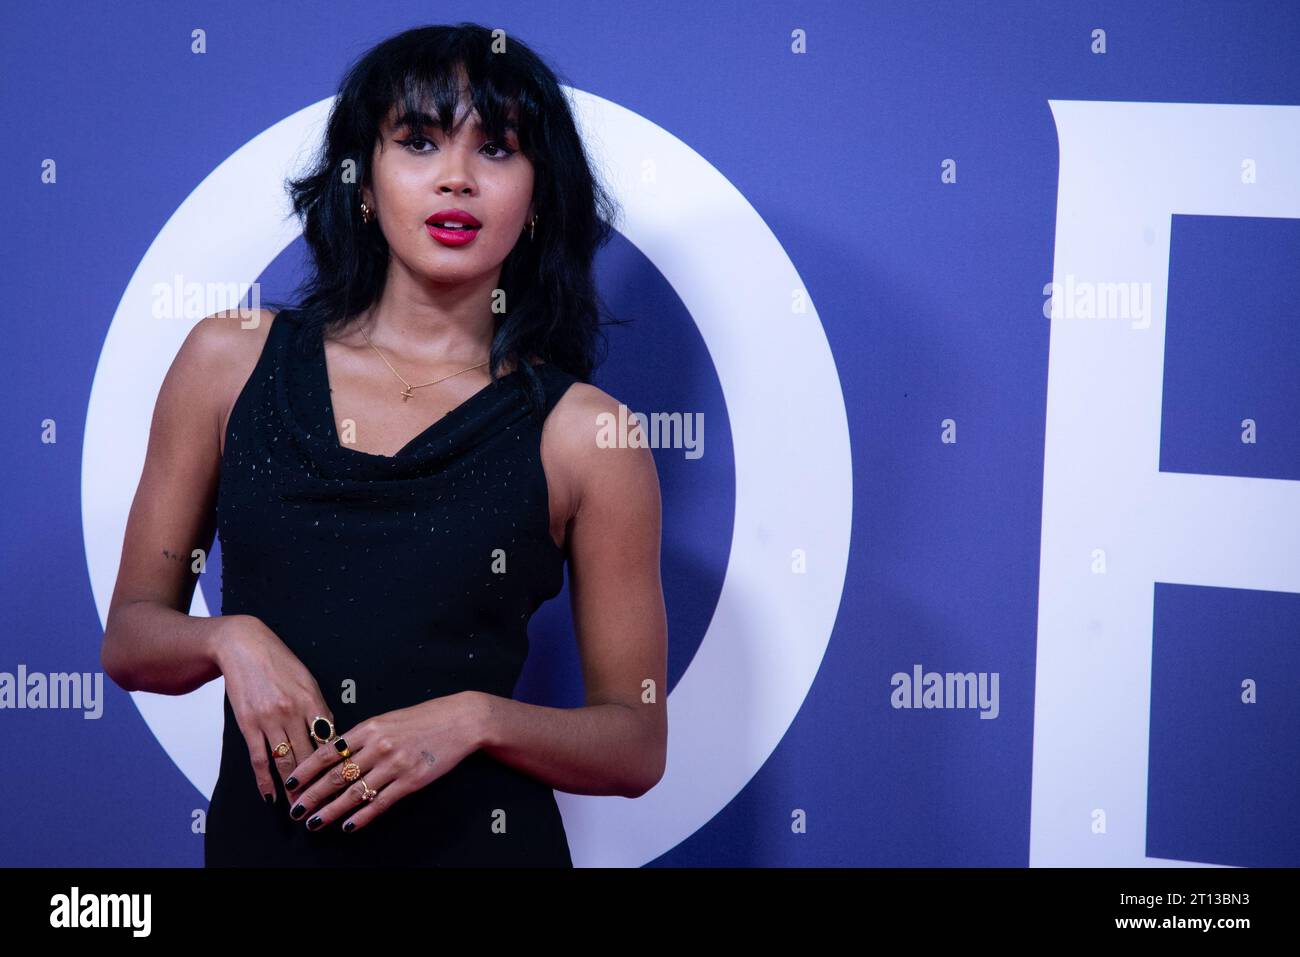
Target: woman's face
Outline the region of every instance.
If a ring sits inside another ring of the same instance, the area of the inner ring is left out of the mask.
[[[508,128],[505,141],[489,141],[477,125],[478,117],[463,100],[457,111],[451,133],[445,136],[434,122],[422,128],[395,127],[397,108],[392,109],[381,128],[372,161],[371,185],[361,190],[365,203],[373,212],[393,255],[416,277],[440,283],[459,283],[499,273],[499,267],[515,245],[532,214],[533,165],[520,150],[516,132]],[[479,229],[448,234],[441,230],[431,231],[427,220],[451,209],[463,210],[482,224]]]

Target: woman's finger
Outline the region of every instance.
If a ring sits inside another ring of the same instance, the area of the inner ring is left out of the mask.
[[[316,830],[346,818],[354,823],[348,831],[355,830],[384,810],[401,796],[401,784],[389,762],[365,771],[340,794],[313,815],[308,818],[307,825],[310,830]],[[369,801],[364,798],[366,787],[375,792]]]
[[[291,773],[313,754],[314,746],[309,734],[307,723],[309,716],[289,728],[289,739],[292,746],[295,759],[295,763],[283,772],[286,791],[292,800],[294,793],[304,782],[298,781]]]
[[[362,775],[374,766],[373,755],[366,757],[366,750],[363,746],[352,750],[349,758],[344,759],[332,744],[321,746],[304,766],[314,779],[296,799],[289,815],[296,820],[308,818],[340,791],[346,788],[350,782],[343,777],[344,766],[349,762],[355,763],[360,769]]]
[[[244,734],[251,762],[259,791],[267,803],[273,803],[275,790],[269,748],[264,732],[260,728]]]
[[[298,760],[295,756],[296,751],[286,729],[281,728],[277,735],[273,739],[271,745],[271,755],[276,772],[281,780],[287,779],[290,773],[298,764]]]
[[[354,786],[357,797],[355,808],[351,802],[352,788],[349,789],[348,801],[343,812],[342,830],[351,833],[365,826],[381,814],[387,811],[394,803],[414,790],[409,784],[407,780],[385,774],[382,765],[369,777],[363,775],[365,782],[376,792],[369,801],[360,800],[362,781],[356,782]]]
[[[316,744],[314,738],[310,738],[313,746],[304,754],[299,753],[297,766],[292,769],[286,781],[286,791],[294,792],[310,787],[323,772],[331,765],[339,762],[340,756],[334,745],[338,738],[337,733],[328,743]],[[304,734],[310,726],[305,723]]]

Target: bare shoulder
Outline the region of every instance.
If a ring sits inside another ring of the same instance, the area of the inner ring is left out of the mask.
[[[210,379],[224,369],[241,365],[250,354],[254,359],[259,354],[275,315],[272,311],[260,309],[245,312],[242,316],[236,311],[211,314],[201,319],[191,328],[178,352],[175,363],[194,370],[201,369]]]
[[[569,387],[548,416],[543,431],[564,462],[565,473],[578,501],[601,490],[613,495],[621,493],[631,496],[658,486],[652,451],[639,438],[638,424],[631,411],[619,400],[598,387],[585,382],[575,382]]]
[[[175,367],[188,383],[206,394],[215,408],[222,448],[227,420],[237,398],[255,368],[276,315],[271,309],[233,310],[207,315],[192,328],[178,354]]]
[[[616,424],[619,418],[620,402],[600,388],[578,380],[569,386],[551,411],[543,429],[554,436],[555,444],[562,447],[568,457],[579,458],[590,461],[593,450],[597,449],[602,424],[608,432],[608,422],[612,419]]]
[[[218,363],[232,363],[251,351],[258,355],[277,313],[264,309],[239,311],[234,310],[212,314],[201,319],[192,329],[183,348],[195,351],[204,359]]]

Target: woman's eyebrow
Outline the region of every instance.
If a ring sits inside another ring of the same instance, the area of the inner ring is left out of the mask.
[[[392,126],[393,131],[407,128],[419,129],[441,127],[440,122],[434,117],[423,111],[409,111],[396,119]],[[467,119],[471,120],[470,124],[473,129],[482,131],[483,125],[476,113],[463,115],[459,121],[453,122],[453,131],[462,125]],[[518,126],[513,121],[507,120],[503,124],[504,130],[518,133]]]

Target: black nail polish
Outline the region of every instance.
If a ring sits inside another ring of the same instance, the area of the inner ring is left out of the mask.
[[[299,804],[291,810],[291,818],[297,819],[307,812],[303,805]]]
[[[298,784],[298,781],[296,777],[290,777],[285,783],[285,787],[290,790],[297,788]]]
[[[307,826],[308,829],[313,830],[321,825],[321,820],[319,816],[314,816],[308,821]]]
[[[353,821],[349,821],[344,824],[343,829],[344,831],[348,832],[352,831],[355,827],[355,823]]]
[[[265,793],[264,798],[267,804],[274,804],[274,795],[271,793]]]

